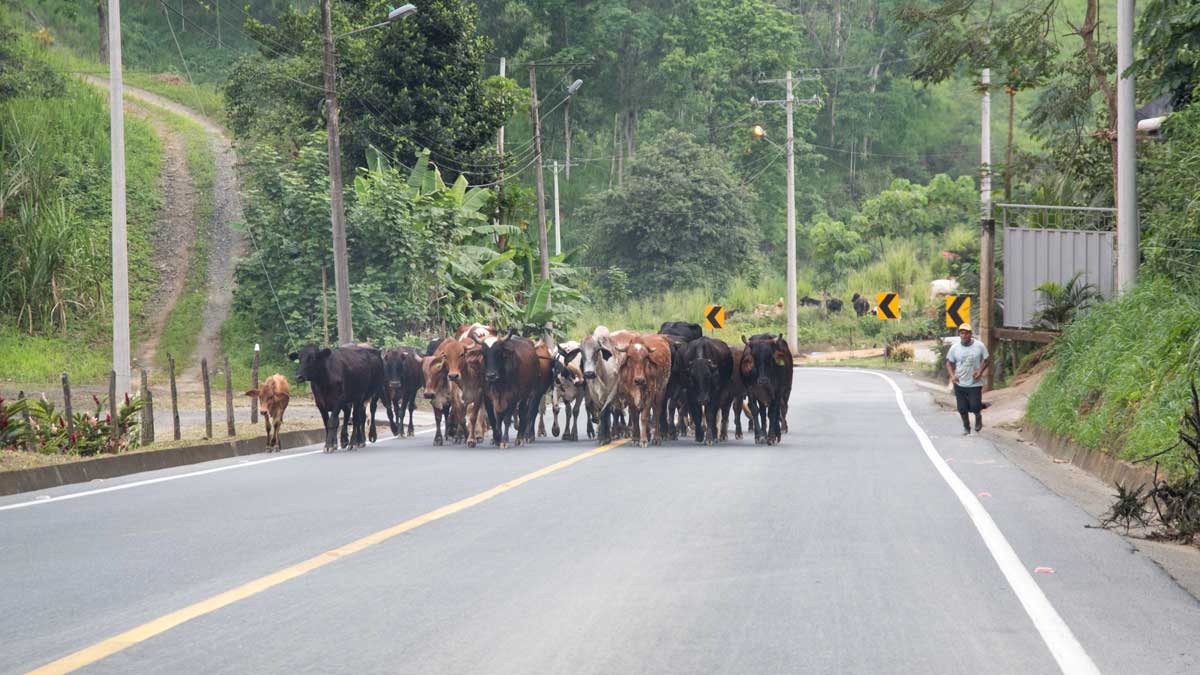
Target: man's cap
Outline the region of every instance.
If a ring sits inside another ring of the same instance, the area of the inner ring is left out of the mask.
[[[968,321],[963,323],[958,326],[958,331],[962,331],[973,332],[972,326]]]

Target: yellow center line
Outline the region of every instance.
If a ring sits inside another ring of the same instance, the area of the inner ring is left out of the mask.
[[[419,527],[472,507],[531,481],[555,472],[624,444],[629,439],[623,439],[571,457],[501,484],[475,495],[439,508],[364,537],[306,560],[150,621],[125,632],[92,645],[31,671],[26,675],[44,675],[69,673],[94,663],[167,631],[188,621],[205,615],[322,567],[341,558],[361,551]]]

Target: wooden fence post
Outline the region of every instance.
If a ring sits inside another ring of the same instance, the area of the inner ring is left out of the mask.
[[[75,431],[73,416],[73,408],[70,385],[68,374],[64,372],[61,377],[64,397],[64,408],[67,427],[69,435],[73,436]]]
[[[168,358],[170,389],[173,427],[173,436],[174,440],[181,440],[181,435],[180,420],[178,408],[178,398],[175,371],[175,362],[172,355],[168,353]]]
[[[110,426],[114,442],[121,437],[121,430],[118,417],[118,412],[116,400],[116,375],[115,370],[110,370],[109,387],[109,408]],[[116,442],[112,447],[116,448]]]
[[[224,357],[223,365],[225,373],[226,409],[227,431],[228,436],[232,437],[236,436],[234,414],[232,380],[228,356]]]
[[[201,363],[205,410],[205,439],[212,439],[212,409],[210,379],[207,362],[207,358],[202,358]]]
[[[147,371],[144,368],[140,369],[141,379],[141,390],[140,395],[142,399],[143,407],[141,413],[141,446],[147,446],[153,443],[155,439],[154,418],[152,395],[148,382],[148,378]]]
[[[258,392],[260,386],[259,379],[259,344],[255,343],[252,364],[252,384],[251,391]],[[258,424],[258,415],[259,407],[257,397],[252,400],[250,419],[252,425]]]
[[[26,439],[22,443],[23,450],[27,452],[31,451],[29,440],[30,426],[30,415],[26,404],[22,406],[22,417],[24,425],[25,435]],[[25,402],[25,394],[23,390],[18,393],[17,399],[19,403]]]

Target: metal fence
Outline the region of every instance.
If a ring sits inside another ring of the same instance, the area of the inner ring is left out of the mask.
[[[1114,229],[1115,209],[1088,207],[1070,207],[997,204],[1002,213],[1003,232],[1004,308],[1004,326],[1012,328],[1034,328],[1033,317],[1039,308],[1037,287],[1047,282],[1066,284],[1076,273],[1082,273],[1086,282],[1094,285],[1102,297],[1109,298],[1116,293],[1116,234]]]

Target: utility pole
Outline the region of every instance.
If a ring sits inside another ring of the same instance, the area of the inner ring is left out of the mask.
[[[569,96],[564,107],[564,132],[566,172],[566,179],[569,183],[570,176],[571,158],[571,141],[570,118],[570,109],[571,101]]]
[[[796,283],[797,272],[796,247],[795,178],[794,147],[794,118],[795,100],[793,88],[795,82],[818,80],[816,76],[793,77],[792,71],[787,71],[786,76],[783,80],[761,80],[760,83],[784,83],[786,96],[783,101],[775,100],[761,101],[755,98],[751,98],[751,104],[756,107],[768,104],[783,105],[786,111],[786,137],[784,150],[787,156],[787,202],[786,206],[787,228],[787,255],[786,280],[788,292],[786,301],[787,319],[787,340],[789,348],[793,354],[798,353],[798,319]],[[808,104],[819,104],[821,99],[815,96],[801,102]],[[755,127],[755,134],[762,138],[767,138],[761,127]]]
[[[796,287],[797,266],[796,253],[795,173],[794,156],[794,132],[793,128],[794,112],[793,77],[790,69],[786,74],[785,94],[787,171],[786,238],[787,251],[786,280],[788,292],[787,310],[787,337],[789,349],[793,355],[798,354],[798,329]]]
[[[1133,62],[1134,49],[1132,40],[1135,0],[1117,0],[1117,67],[1118,73],[1117,98],[1117,261],[1117,285],[1120,292],[1130,291],[1136,282],[1139,259],[1140,226],[1137,207],[1136,174],[1135,78],[1125,73]]]
[[[120,0],[108,0],[108,17],[110,104],[111,199],[112,225],[111,255],[112,263],[113,317],[112,331],[113,341],[113,370],[115,374],[115,396],[120,397],[130,391],[131,362],[129,309],[125,150],[124,133],[122,51],[120,13]]]
[[[554,166],[554,219],[555,241],[555,256],[561,255],[561,239],[559,185],[558,177],[559,171],[559,162],[555,159]],[[567,165],[569,171],[569,161]]]
[[[542,162],[542,150],[539,105],[537,94],[536,73],[536,63],[529,63],[529,79],[531,94],[531,113],[534,131],[536,193],[538,221],[538,237],[540,257],[540,276],[543,281],[550,280],[550,267],[546,218],[544,180]],[[549,294],[547,300],[547,307],[551,306]]]
[[[497,150],[499,161],[499,172],[497,190],[496,214],[495,223],[499,224],[504,201],[504,188],[505,190],[504,169],[505,128],[502,124],[498,131],[497,142]],[[502,79],[506,77],[506,57],[500,56],[499,75]]]
[[[328,137],[328,166],[330,178],[332,231],[334,252],[334,273],[337,321],[337,344],[353,343],[353,333],[350,302],[346,236],[344,219],[343,189],[340,151],[339,114],[335,86],[335,61],[331,20],[330,0],[321,0],[324,53],[324,77],[326,108],[326,122]]]
[[[981,82],[983,89],[981,108],[981,254],[980,262],[979,337],[990,353],[994,350],[992,323],[994,312],[994,256],[995,222],[992,216],[991,195],[991,145],[990,122],[990,69],[984,68],[981,75]],[[989,369],[984,384],[985,390],[990,390],[992,386],[994,369]]]

